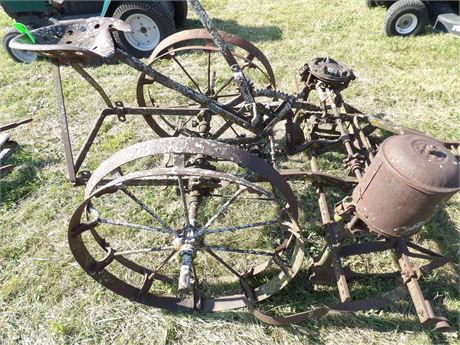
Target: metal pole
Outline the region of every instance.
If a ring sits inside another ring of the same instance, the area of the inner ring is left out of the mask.
[[[71,183],[77,183],[76,172],[73,159],[72,148],[68,127],[67,116],[67,112],[66,114],[64,95],[63,97],[62,83],[60,71],[60,65],[59,61],[54,61],[53,76],[55,83],[57,102],[60,118],[61,136],[64,148],[65,156],[68,172],[68,176]]]

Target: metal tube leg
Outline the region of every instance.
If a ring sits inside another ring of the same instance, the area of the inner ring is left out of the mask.
[[[345,274],[341,263],[341,259],[338,250],[340,245],[339,240],[339,235],[340,229],[337,228],[337,224],[332,221],[329,212],[325,193],[322,187],[317,188],[318,200],[322,221],[326,229],[327,235],[329,237],[328,242],[330,249],[330,257],[328,252],[327,263],[331,262],[334,273],[340,297],[342,302],[349,301],[351,298]],[[319,168],[316,155],[314,153],[310,153],[310,164],[313,172],[319,172]],[[310,141],[311,137],[307,134],[306,138]],[[320,269],[320,266],[316,266],[315,269]]]
[[[63,143],[65,155],[66,162],[68,171],[68,176],[71,183],[77,183],[76,174],[73,158],[72,149],[68,127],[67,116],[65,107],[65,103],[63,94],[61,77],[60,70],[60,66],[59,62],[54,62],[53,75],[55,83],[57,102],[60,118],[61,136]]]
[[[437,330],[447,332],[453,330],[446,318],[435,315],[430,302],[426,300],[421,290],[418,280],[418,276],[409,258],[407,245],[405,241],[401,239],[398,242],[395,248],[401,270],[401,275],[407,287],[416,310],[419,319],[422,324],[434,324]]]
[[[193,259],[192,254],[188,252],[182,254],[182,261],[180,269],[180,273],[178,283],[178,292],[179,294],[183,294],[188,292],[190,288],[190,274],[192,269],[192,265]]]

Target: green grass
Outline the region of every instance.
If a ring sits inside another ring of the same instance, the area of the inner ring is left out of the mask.
[[[406,301],[385,309],[349,315],[330,315],[322,319],[284,327],[271,327],[256,321],[247,310],[205,315],[174,314],[132,303],[104,289],[83,272],[75,262],[68,247],[66,234],[69,219],[83,197],[83,187],[71,187],[67,181],[50,64],[42,61],[27,66],[13,63],[2,50],[0,54],[0,125],[33,115],[34,122],[13,131],[12,136],[22,147],[10,160],[18,169],[0,183],[0,343],[68,344],[127,343],[190,344],[211,343],[234,344],[278,344],[293,343],[330,344],[432,344],[457,343],[460,304],[458,286],[460,210],[458,194],[440,209],[414,240],[432,249],[453,257],[453,262],[424,278],[422,289],[432,301],[436,311],[448,317],[457,329],[455,334],[441,335],[419,325],[413,306]],[[385,113],[389,119],[446,140],[460,140],[460,116],[458,107],[460,84],[460,43],[454,37],[431,32],[419,37],[402,39],[385,37],[381,32],[384,9],[367,10],[362,1],[343,1],[265,0],[253,1],[207,0],[202,2],[220,28],[253,41],[268,57],[276,74],[279,89],[295,92],[295,72],[313,57],[328,55],[351,66],[358,78],[344,93],[345,100],[367,113]],[[64,84],[73,139],[78,145],[84,138],[87,130],[103,105],[93,92],[85,96],[88,86],[69,69],[64,69]],[[123,124],[111,119],[103,128],[103,132],[89,156],[86,167],[92,170],[104,159],[127,145],[155,137],[140,119],[130,119]],[[305,280],[303,271],[286,289],[264,304],[264,308],[287,313],[334,300],[335,289],[327,287],[313,292]],[[97,67],[90,70],[111,95],[127,104],[135,104],[135,86],[138,74],[121,65]],[[321,229],[312,187],[295,185],[304,208],[302,227],[309,243],[308,253],[316,255]],[[372,255],[350,263],[359,268],[392,269],[392,261],[387,257]],[[369,281],[351,285],[359,298],[391,286],[393,282]],[[12,22],[4,13],[0,13],[0,34],[5,33]],[[193,14],[188,27],[201,27]]]

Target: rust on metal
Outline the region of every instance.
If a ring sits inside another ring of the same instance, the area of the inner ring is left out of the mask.
[[[64,149],[71,183],[86,184],[84,199],[71,218],[68,235],[71,250],[79,265],[95,280],[115,293],[141,303],[171,310],[221,311],[245,306],[259,319],[270,324],[278,325],[322,317],[330,312],[351,312],[381,308],[410,295],[421,324],[432,324],[439,331],[452,330],[447,320],[436,314],[422,293],[420,285],[423,275],[447,263],[448,259],[408,240],[431,216],[436,208],[460,189],[458,143],[436,140],[411,129],[396,125],[378,115],[366,115],[345,101],[342,94],[355,77],[351,68],[329,57],[315,58],[298,71],[304,87],[297,95],[277,90],[273,70],[266,56],[249,41],[218,30],[198,0],[187,0],[205,28],[176,33],[159,44],[147,64],[114,46],[110,30],[130,31],[129,24],[112,19],[102,18],[63,22],[32,31],[38,40],[36,45],[25,44],[21,35],[11,42],[11,48],[33,50],[55,63],[55,80]],[[339,302],[285,317],[270,315],[259,310],[260,302],[282,289],[300,271],[305,251],[299,211],[303,206],[291,187],[297,181],[309,181],[315,193],[326,243],[307,271],[311,284],[334,284],[337,289]],[[68,64],[91,85],[103,100],[105,105],[74,161],[61,82],[60,67]],[[161,138],[136,144],[121,150],[105,161],[92,174],[80,171],[105,119],[115,115],[122,123],[129,116],[141,116]],[[122,62],[140,72],[137,88],[138,107],[125,106],[121,101],[112,101],[102,87],[84,68],[83,62],[108,59]],[[398,271],[376,274],[354,272],[343,258],[393,250],[399,266]],[[122,248],[117,237],[113,242],[100,231],[105,225],[162,236],[166,239],[158,246]],[[383,279],[400,279],[402,285],[394,290],[357,300],[349,281],[370,276]],[[213,296],[201,276],[203,263],[214,263],[231,276],[239,292],[222,289]],[[122,219],[112,219],[107,214],[106,200],[114,196],[123,202],[132,202],[150,218],[148,223],[135,223],[132,213],[125,212]],[[179,211],[180,225],[172,226],[145,196],[163,192],[171,187],[171,208]],[[257,200],[243,207],[253,218],[250,223],[239,224],[239,216],[229,217],[232,223],[217,228],[212,225],[240,199],[242,194]],[[208,58],[203,68],[206,83],[200,84],[177,57],[194,57],[198,51]],[[264,240],[243,248],[224,242],[225,236],[243,231],[258,232]],[[341,157],[344,169],[336,175],[326,174],[323,165],[331,151]],[[171,105],[152,92],[160,86],[187,101]],[[156,64],[177,64],[175,70],[189,80],[184,84],[177,82],[177,76],[162,74]],[[223,57],[227,75],[217,77],[212,61],[212,54]],[[265,220],[255,202],[269,202],[276,216]],[[157,267],[149,267],[139,257],[148,254],[162,257]],[[250,68],[262,74],[266,85],[258,85],[248,77]],[[307,163],[300,169],[279,168],[286,161]],[[225,202],[215,202],[229,185],[234,189]],[[274,129],[280,122],[285,125],[279,141]],[[95,245],[103,251],[97,258],[91,250]],[[165,267],[174,266],[177,274],[165,273]],[[329,189],[347,194],[340,200]],[[207,241],[214,236],[222,241],[215,245]],[[410,258],[426,260],[420,267]],[[136,285],[127,279],[133,275],[139,278]],[[156,289],[157,284],[168,284],[167,290]],[[202,213],[208,208],[213,216],[206,218]],[[231,262],[233,255],[239,258],[238,265]],[[115,273],[115,266],[124,270],[122,274]],[[254,257],[267,259],[256,264]],[[225,81],[220,87],[216,83],[219,78]]]
[[[99,60],[102,58],[109,58],[113,56],[115,52],[115,46],[110,32],[114,30],[127,32],[132,30],[130,25],[121,20],[113,18],[94,17],[87,19],[80,19],[61,21],[55,24],[30,31],[36,40],[36,44],[31,44],[22,35],[18,36],[10,42],[10,47],[14,49],[34,51],[44,56],[62,61],[84,61]]]
[[[10,173],[14,170],[14,166],[11,164],[4,164],[13,153],[15,149],[19,146],[16,141],[10,140],[11,136],[11,132],[5,132],[14,129],[20,126],[31,122],[33,118],[28,118],[26,119],[0,126],[0,178],[4,177]]]
[[[363,178],[353,192],[353,198],[356,213],[372,230],[384,235],[398,237],[406,237],[417,233],[421,227],[434,213],[439,204],[460,190],[460,166],[452,153],[439,142],[425,136],[410,134],[391,137],[384,141],[379,151],[367,170]]]
[[[79,263],[94,279],[111,290],[125,297],[145,304],[172,310],[196,309],[205,312],[226,310],[245,306],[245,293],[234,294],[211,298],[197,297],[195,288],[190,299],[156,294],[145,286],[149,281],[137,287],[122,281],[109,271],[110,265],[114,260],[137,273],[151,272],[147,269],[124,257],[129,254],[125,251],[119,253],[97,234],[95,227],[108,221],[97,214],[96,222],[92,222],[90,226],[82,226],[84,213],[94,198],[101,198],[107,193],[111,194],[116,189],[123,189],[130,185],[129,181],[135,179],[143,179],[160,186],[181,181],[189,187],[193,180],[217,180],[221,186],[224,181],[237,185],[253,194],[258,194],[275,201],[275,195],[254,183],[230,174],[208,169],[172,167],[168,168],[156,168],[145,171],[128,174],[96,188],[107,174],[118,169],[128,162],[155,154],[182,152],[189,154],[212,155],[245,166],[255,173],[259,172],[274,186],[281,184],[278,190],[289,200],[291,197],[289,188],[275,170],[264,161],[228,145],[201,139],[171,138],[137,144],[122,151],[100,166],[88,182],[85,194],[85,200],[73,215],[69,228],[69,241],[72,252]],[[188,290],[191,279],[197,281],[197,276],[190,271],[196,255],[209,255],[230,270],[230,266],[216,254],[222,252],[232,252],[244,255],[264,255],[270,259],[249,270],[251,276],[261,274],[264,270],[279,267],[279,272],[259,286],[253,286],[253,291],[258,300],[266,299],[287,284],[295,275],[300,268],[303,258],[303,241],[294,217],[267,222],[256,223],[245,225],[252,228],[270,224],[279,226],[281,231],[287,236],[282,244],[275,247],[273,252],[259,251],[255,248],[243,249],[205,246],[206,235],[222,232],[233,232],[239,230],[238,226],[216,230],[208,229],[209,225],[196,223],[196,215],[189,209],[185,213],[188,217],[183,229],[179,231],[172,229],[157,218],[154,218],[164,227],[159,229],[150,228],[147,230],[171,233],[171,241],[169,246],[149,251],[174,250],[182,257],[182,265],[178,291]],[[91,255],[82,239],[82,234],[86,231],[91,231],[95,239],[107,253],[106,257],[98,261]],[[277,263],[275,258],[288,249],[293,252],[288,262],[282,261]],[[152,272],[149,280],[172,281],[172,278]],[[297,214],[294,206],[280,210],[279,215]],[[237,282],[248,277],[244,272],[232,271]],[[118,223],[119,226],[135,228],[136,224]],[[200,298],[199,308],[195,302]]]

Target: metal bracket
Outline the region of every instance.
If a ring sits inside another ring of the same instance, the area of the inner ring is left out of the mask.
[[[122,122],[126,122],[126,111],[124,107],[124,105],[122,101],[116,101],[115,104],[115,110],[119,121]]]

